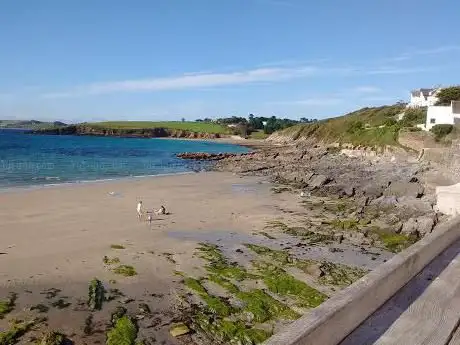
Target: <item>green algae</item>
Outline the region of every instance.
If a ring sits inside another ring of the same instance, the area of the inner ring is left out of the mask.
[[[125,246],[118,244],[113,244],[109,247],[112,249],[115,249],[120,250],[125,249]]]
[[[360,221],[355,219],[337,219],[331,222],[331,223],[335,228],[343,230],[355,230],[355,231],[359,230],[360,225]]]
[[[269,290],[274,293],[284,296],[290,297],[295,299],[299,302],[298,305],[304,307],[313,308],[318,306],[327,299],[327,296],[303,282],[295,278],[279,267],[266,263],[261,262],[256,264],[260,273],[264,276],[263,280]]]
[[[199,294],[199,295],[206,294],[207,294],[207,292],[205,288],[204,288],[199,280],[189,277],[188,277],[184,279],[184,283],[189,289],[193,290]]]
[[[90,282],[89,286],[88,299],[87,303],[89,307],[93,310],[101,310],[104,299],[105,290],[103,285],[101,281],[96,278],[95,278]]]
[[[2,300],[0,300],[0,319],[3,319],[5,315],[9,313],[14,310],[15,304],[17,298],[17,294],[15,293],[10,293],[7,298],[8,299]]]
[[[240,291],[235,296],[245,303],[244,311],[251,313],[254,317],[254,321],[259,322],[264,322],[279,318],[294,320],[301,316],[284,304],[278,301],[268,294],[261,290],[251,290],[253,291],[246,292]]]
[[[385,248],[394,253],[397,253],[407,248],[419,240],[414,236],[407,236],[403,234],[390,233],[388,232],[374,230],[373,232],[377,234],[380,241],[381,241]]]
[[[350,285],[368,273],[368,271],[363,269],[329,262],[322,262],[320,266],[321,271],[324,273],[318,280],[320,283],[328,285],[333,285],[341,287],[345,287]]]
[[[250,274],[242,267],[235,263],[229,263],[217,246],[211,244],[201,243],[198,249],[201,258],[202,258],[208,262],[205,267],[210,273],[216,274],[225,277],[234,279],[238,281],[241,281],[248,278],[254,278],[254,276]]]
[[[137,275],[137,273],[134,267],[129,265],[120,265],[118,266],[112,270],[115,274],[121,275],[127,277],[129,277]]]
[[[63,334],[59,332],[53,331],[46,333],[41,340],[40,339],[39,345],[62,345],[64,344],[66,340],[66,336]]]
[[[270,337],[272,333],[260,329],[256,329],[246,325],[243,321],[217,320],[211,316],[203,312],[199,312],[195,316],[192,323],[192,328],[197,331],[201,331],[214,341],[212,343],[226,343],[246,345],[255,345],[261,343]]]
[[[277,262],[282,264],[285,263],[292,263],[293,259],[287,252],[280,250],[276,250],[263,246],[252,244],[250,244],[246,243],[245,246],[255,252],[256,254],[268,256],[269,257],[273,260]]]
[[[9,329],[0,333],[0,345],[11,345],[17,343],[21,337],[29,331],[37,322],[35,321],[24,321],[22,322],[14,322]]]
[[[136,340],[138,329],[136,325],[128,316],[125,315],[117,319],[115,324],[113,328],[107,333],[107,338],[106,345],[134,345]]]
[[[218,275],[214,274],[210,274],[208,277],[209,280],[221,286],[231,293],[235,293],[239,292],[239,288],[228,280]]]
[[[199,280],[189,277],[184,279],[184,284],[190,289],[196,292],[203,300],[206,304],[209,310],[213,313],[219,315],[223,317],[228,316],[232,313],[233,310],[231,306],[221,298],[214,296],[210,295],[206,289],[204,288]]]
[[[103,259],[103,263],[106,265],[111,265],[120,263],[120,259],[117,257],[111,258],[107,256],[104,256]]]

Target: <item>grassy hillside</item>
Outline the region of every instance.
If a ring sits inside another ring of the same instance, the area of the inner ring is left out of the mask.
[[[33,120],[0,120],[0,129],[2,128],[6,129],[10,128],[21,129],[32,129],[37,130],[42,129],[46,129],[63,126],[67,125],[61,122],[45,122]]]
[[[276,133],[273,139],[280,138],[290,138],[291,140],[312,139],[323,142],[329,143],[333,142],[344,143],[351,143],[357,145],[376,146],[397,145],[397,139],[399,131],[402,127],[411,127],[421,121],[426,110],[408,110],[406,114],[401,122],[397,122],[397,116],[406,110],[403,105],[393,105],[380,107],[366,108],[338,117],[324,120],[314,123],[297,125]]]
[[[181,130],[193,132],[219,134],[225,134],[229,133],[228,127],[213,123],[203,122],[188,122],[170,121],[160,122],[138,121],[106,121],[108,122],[87,123],[84,125],[96,128],[115,129],[143,129],[162,128],[174,130]]]

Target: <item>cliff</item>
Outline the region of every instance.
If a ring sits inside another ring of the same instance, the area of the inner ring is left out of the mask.
[[[32,131],[31,133],[36,134],[63,135],[82,135],[103,136],[122,137],[145,138],[161,138],[168,137],[175,138],[206,139],[210,139],[221,138],[221,133],[198,132],[181,129],[177,129],[161,127],[147,128],[112,128],[80,124],[78,125],[72,125],[47,129],[37,130]]]

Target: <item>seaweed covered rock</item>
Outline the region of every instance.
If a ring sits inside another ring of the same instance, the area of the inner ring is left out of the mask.
[[[103,307],[102,306],[104,299],[104,294],[105,292],[104,287],[101,281],[96,278],[94,278],[90,283],[89,287],[88,302],[88,306],[93,310],[99,310]]]

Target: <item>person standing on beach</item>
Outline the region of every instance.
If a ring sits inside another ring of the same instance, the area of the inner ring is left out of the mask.
[[[142,201],[139,201],[137,205],[137,211],[139,220],[141,220],[142,216]]]

